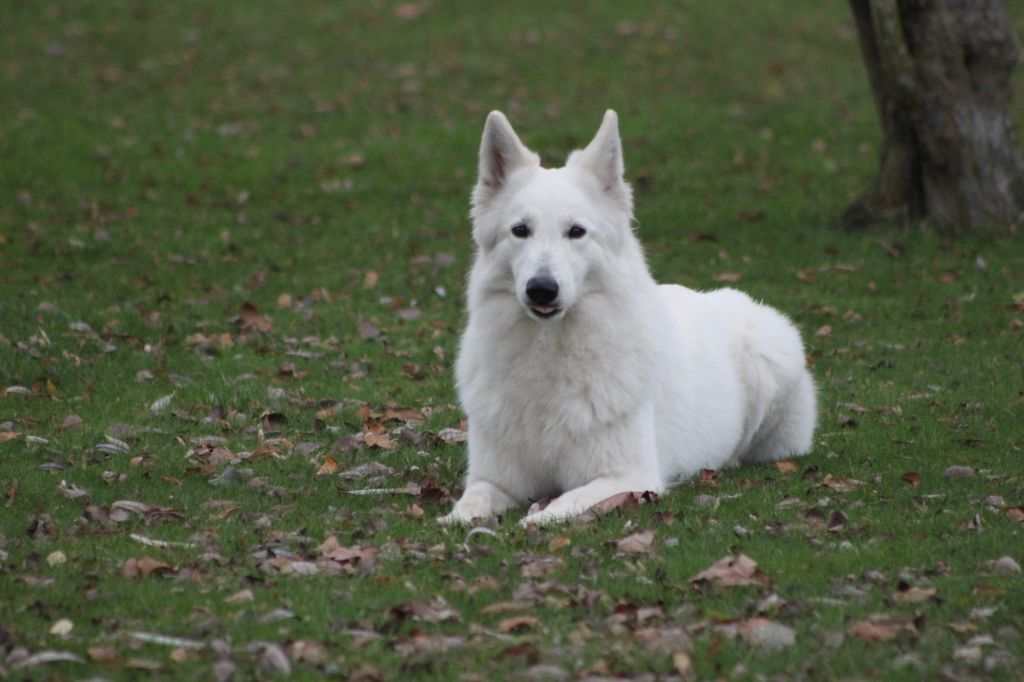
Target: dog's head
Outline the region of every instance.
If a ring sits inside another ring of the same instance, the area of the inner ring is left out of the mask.
[[[585,149],[571,153],[564,168],[542,169],[538,155],[525,147],[502,112],[490,112],[485,125],[480,149],[478,179],[472,198],[473,237],[492,280],[485,285],[490,289],[507,287],[534,320],[559,319],[587,294],[608,280],[600,275],[627,239],[631,239],[632,192],[623,177],[624,167],[616,113],[608,110],[594,139]]]

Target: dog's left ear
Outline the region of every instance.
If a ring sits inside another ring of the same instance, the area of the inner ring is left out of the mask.
[[[628,185],[624,179],[624,166],[622,148],[618,128],[618,120],[616,112],[609,109],[605,114],[601,125],[594,138],[585,149],[574,152],[569,157],[567,165],[584,168],[594,174],[604,191],[628,204],[632,200]]]

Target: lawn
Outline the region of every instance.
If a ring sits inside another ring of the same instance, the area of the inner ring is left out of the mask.
[[[0,534],[0,676],[15,679],[452,679],[878,679],[1017,680],[1024,671],[1024,247],[1018,227],[952,240],[926,226],[894,226],[870,233],[842,233],[835,220],[871,178],[877,159],[877,123],[846,4],[807,0],[703,3],[239,2],[6,2],[0,10]],[[654,501],[560,527],[519,529],[520,512],[477,529],[445,529],[435,522],[462,490],[466,434],[451,378],[471,248],[466,214],[484,116],[503,109],[527,143],[553,164],[590,139],[607,107],[618,110],[638,228],[656,278],[699,288],[734,285],[784,310],[802,329],[820,392],[820,424],[811,456],[777,465],[706,473]],[[722,558],[742,557],[736,570],[695,578]]]

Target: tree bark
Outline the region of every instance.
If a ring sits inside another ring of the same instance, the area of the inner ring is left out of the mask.
[[[1014,223],[1024,218],[1024,160],[1014,132],[1010,112],[1011,75],[1019,54],[1004,0],[849,0],[883,133],[879,172],[870,187],[843,215],[843,224],[854,229],[881,223],[925,219],[952,233]]]

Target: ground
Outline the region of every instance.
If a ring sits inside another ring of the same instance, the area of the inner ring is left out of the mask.
[[[873,175],[879,134],[850,19],[842,2],[540,4],[114,2],[8,3],[0,11],[5,37],[0,50],[0,573],[0,675],[15,679],[292,677],[314,679],[566,679],[607,676],[694,679],[1019,679],[1023,673],[1024,467],[1024,252],[1018,227],[952,242],[925,225],[847,234],[834,223]],[[464,427],[451,378],[470,251],[467,204],[484,116],[503,108],[527,143],[553,164],[590,138],[606,108],[618,110],[639,230],[656,277],[696,287],[737,286],[787,312],[804,332],[823,409],[813,452],[803,459],[702,475],[656,499],[641,497],[576,525],[521,530],[518,513],[474,531],[435,524],[460,492],[465,463]]]

